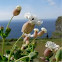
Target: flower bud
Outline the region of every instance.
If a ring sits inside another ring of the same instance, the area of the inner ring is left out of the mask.
[[[16,16],[20,14],[21,10],[21,6],[17,6],[15,10],[13,12],[13,16]]]
[[[41,28],[41,30],[38,34],[38,36],[41,36],[45,33],[47,33],[47,30],[45,28]]]
[[[44,51],[44,56],[49,58],[53,56],[53,52],[48,48]]]
[[[34,38],[36,38],[38,33],[39,29],[35,28],[34,31],[34,36],[33,34]]]
[[[46,28],[41,28],[42,31],[44,31],[44,33],[48,33],[47,32]]]
[[[35,25],[30,23],[29,22],[29,21],[25,23],[22,28],[22,32],[28,34],[31,32],[33,31],[31,30],[33,30]]]

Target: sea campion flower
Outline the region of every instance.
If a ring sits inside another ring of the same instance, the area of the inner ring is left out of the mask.
[[[52,50],[50,51],[54,50],[55,50],[55,51],[59,49],[59,45],[57,45],[53,42],[51,41],[47,41],[46,45],[44,46],[50,49]]]
[[[42,21],[40,22],[38,18],[34,15],[29,14],[31,13],[27,13],[25,14],[25,18],[27,18],[30,22],[30,23],[38,25],[40,25],[44,22]]]
[[[42,36],[44,33],[48,33],[47,32],[46,28],[42,27],[44,28],[41,28],[41,30],[38,34],[38,36]]]
[[[33,15],[29,14],[31,13],[26,13],[25,15],[25,19],[26,17],[29,21],[24,24],[22,28],[22,32],[28,34],[31,32],[33,31],[31,30],[33,30],[35,25],[41,25],[41,23],[38,18]]]
[[[33,37],[36,38],[39,30],[40,29],[36,28],[35,27]]]
[[[13,12],[13,16],[16,16],[20,14],[21,10],[21,6],[18,5]]]

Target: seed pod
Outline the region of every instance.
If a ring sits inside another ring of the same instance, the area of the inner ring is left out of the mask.
[[[21,10],[21,6],[17,6],[15,10],[13,12],[13,16],[16,16],[20,14]]]
[[[22,32],[28,34],[31,32],[33,31],[31,30],[33,30],[35,25],[30,23],[29,21],[25,23],[22,28]]]
[[[48,48],[44,51],[44,56],[49,58],[53,56],[53,52]]]

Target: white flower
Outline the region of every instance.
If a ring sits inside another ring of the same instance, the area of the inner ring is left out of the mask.
[[[39,19],[34,15],[29,14],[31,13],[27,13],[24,15],[26,16],[24,17],[28,19],[30,23],[38,25],[40,25],[44,22],[43,21],[39,21]]]
[[[17,5],[19,6],[16,6],[17,11],[18,10],[21,10],[22,9],[21,6]]]
[[[47,29],[43,27],[40,29],[45,32],[46,33],[47,33]]]
[[[54,51],[58,50],[59,46],[60,45],[56,45],[54,42],[50,41],[47,41],[46,45],[44,46],[47,47],[52,50],[56,50]]]
[[[32,16],[31,15],[30,13],[25,13],[24,17],[28,19]]]
[[[33,28],[35,29],[33,30],[38,32],[40,30],[37,28]]]

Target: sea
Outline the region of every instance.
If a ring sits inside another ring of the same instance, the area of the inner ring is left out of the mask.
[[[11,39],[19,38],[22,34],[21,30],[23,25],[23,24],[27,22],[27,20],[12,20],[12,21],[9,26],[11,29],[11,31],[8,37],[6,38]],[[40,25],[42,26],[35,26],[36,29],[37,27],[40,31],[42,27],[45,27],[47,29],[47,33],[40,37],[42,38],[46,38],[48,33],[48,38],[51,38],[52,34],[55,30],[55,25],[56,19],[43,19],[42,18],[43,24]],[[2,27],[6,28],[7,24],[8,24],[9,20],[7,21],[0,21],[0,26],[4,26]],[[30,33],[33,34],[33,31]],[[1,39],[1,35],[0,37]],[[4,30],[5,30],[5,29],[4,29]]]

